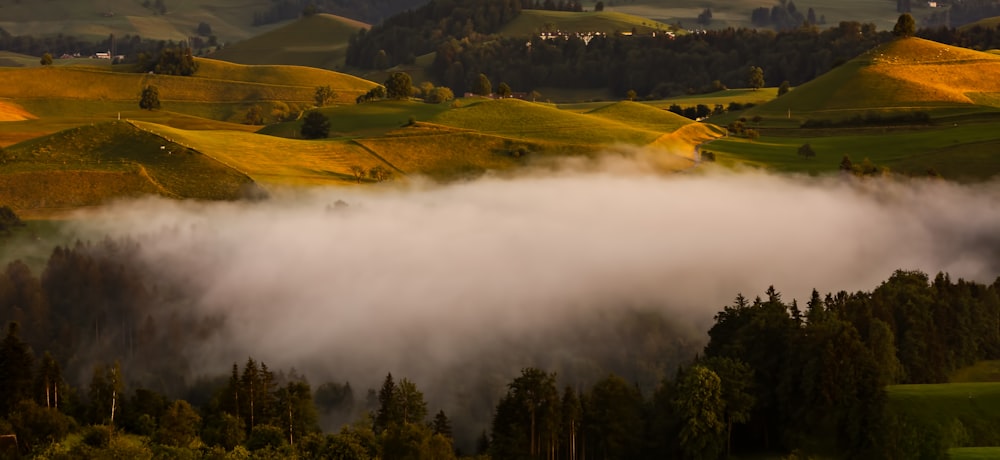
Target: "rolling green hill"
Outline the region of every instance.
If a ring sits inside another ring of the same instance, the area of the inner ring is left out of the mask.
[[[123,197],[153,194],[176,198],[227,200],[242,198],[254,192],[256,185],[249,177],[209,157],[126,122],[107,122],[79,127],[24,142],[4,149],[0,163],[0,201],[18,210],[39,211],[95,205]]]
[[[1000,107],[1000,56],[941,44],[917,38],[906,38],[880,46],[852,60],[768,103],[754,109],[749,113],[775,117],[785,117],[790,113],[792,117],[843,118],[862,111],[930,110],[972,108],[977,105]]]
[[[642,17],[624,13],[607,11],[601,12],[575,12],[536,10],[522,10],[518,16],[501,29],[500,34],[511,36],[529,36],[545,31],[560,31],[573,33],[596,32],[611,34],[618,32],[630,32],[634,29],[640,33],[646,33],[658,31],[676,31],[677,27]]]
[[[892,385],[887,388],[890,409],[896,414],[937,432],[941,436],[944,447],[1000,446],[1000,433],[997,429],[1000,425],[1000,383],[962,383],[915,385]]]
[[[292,22],[270,31],[239,42],[233,43],[211,54],[211,58],[243,64],[277,64],[306,66],[329,69],[339,69],[343,67],[348,40],[350,36],[368,25],[350,19],[324,14],[319,14]]]
[[[316,86],[330,85],[335,91],[339,102],[353,102],[356,97],[373,87],[374,83],[344,74],[314,68],[287,66],[247,66],[199,58],[199,71],[191,77],[128,73],[117,69],[81,66],[18,68],[0,68],[0,101],[19,106],[26,112],[38,117],[61,120],[71,117],[86,119],[115,117],[122,112],[135,110],[143,87],[153,85],[158,88],[163,110],[220,121],[242,122],[249,107],[259,104],[266,115],[279,105],[293,111],[311,107]]]
[[[990,28],[996,28],[1000,23],[1000,16],[995,17],[985,18],[975,22],[961,26],[958,30],[967,30],[975,27]]]
[[[673,24],[678,22],[691,29],[703,27],[713,29],[754,27],[750,20],[750,13],[754,8],[763,7],[769,8],[778,2],[761,2],[754,0],[733,0],[709,3],[697,0],[638,0],[626,2],[605,2],[606,6],[605,10],[625,13],[650,18],[661,22]],[[834,25],[842,21],[854,21],[864,23],[873,23],[881,30],[891,30],[899,15],[894,3],[873,2],[864,0],[847,0],[839,2],[826,2],[819,0],[800,0],[794,2],[798,10],[804,13],[810,8],[814,8],[817,17],[825,17],[827,25]],[[711,22],[707,25],[696,24],[697,17],[706,7],[710,7],[713,13]],[[913,2],[913,17],[921,17],[926,10],[925,3]],[[584,2],[585,7],[590,7],[588,3]]]
[[[199,22],[210,24],[213,33],[223,42],[246,39],[264,32],[271,27],[252,27],[254,13],[269,7],[270,2],[266,0],[166,0],[167,14],[161,14],[150,7],[144,7],[142,1],[128,0],[104,0],[89,2],[74,0],[45,0],[44,7],[39,7],[40,2],[4,0],[0,2],[0,27],[14,35],[53,35],[61,33],[89,40],[105,39],[112,33],[121,36],[128,34],[154,39],[179,41],[195,35]],[[63,50],[53,50],[57,53]]]

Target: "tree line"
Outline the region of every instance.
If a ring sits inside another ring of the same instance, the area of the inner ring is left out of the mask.
[[[185,286],[151,280],[150,272],[136,260],[137,242],[107,240],[55,248],[39,278],[21,261],[10,262],[0,276],[0,316],[7,322],[0,348],[0,434],[16,434],[22,454],[43,455],[73,431],[84,438],[68,456],[93,457],[109,452],[136,457],[222,458],[239,451],[256,458],[447,458],[476,455],[499,459],[723,458],[732,453],[791,452],[835,454],[853,458],[941,458],[946,447],[935,429],[916,425],[886,410],[886,384],[946,382],[949,372],[980,360],[1000,358],[1000,280],[985,284],[901,270],[869,292],[819,294],[815,289],[804,305],[785,301],[774,287],[752,300],[740,295],[718,312],[701,355],[686,354],[680,368],[662,368],[681,347],[655,347],[657,355],[627,352],[628,359],[594,360],[618,365],[602,367],[603,377],[527,366],[498,393],[491,389],[492,416],[474,443],[455,443],[451,415],[436,406],[432,412],[415,382],[388,374],[381,387],[356,394],[350,382],[325,382],[315,388],[298,371],[278,371],[251,357],[212,378],[190,383],[182,343],[212,334],[225,319],[179,315],[162,301],[182,302]],[[626,330],[635,343],[613,341],[628,350],[679,337],[643,315],[611,328]],[[322,419],[339,421],[330,433],[320,431]],[[660,367],[655,380],[635,371]],[[601,351],[579,347],[581,358]],[[534,362],[510,348],[503,353]]]
[[[1000,353],[1000,282],[989,285],[899,270],[871,292],[820,294],[815,290],[802,309],[797,301],[785,302],[773,286],[752,301],[741,295],[717,314],[702,355],[663,379],[651,392],[613,372],[587,386],[561,381],[556,373],[529,366],[507,384],[494,406],[492,419],[466,456],[502,459],[726,458],[733,453],[790,452],[833,454],[854,458],[939,458],[945,453],[938,433],[917,430],[886,410],[886,384],[945,382],[948,372],[981,359],[996,359]],[[221,458],[228,453],[243,452],[256,458],[457,458],[450,417],[441,409],[431,419],[426,400],[414,382],[388,374],[379,390],[369,389],[364,399],[356,398],[349,383],[326,382],[314,392],[307,379],[293,371],[277,372],[251,357],[241,366],[234,362],[228,378],[215,381],[195,405],[143,387],[127,389],[128,378],[119,362],[96,366],[86,390],[67,384],[58,361],[48,352],[38,362],[23,336],[32,335],[17,322],[10,322],[0,348],[0,431],[16,434],[23,453],[43,454],[72,431],[82,431],[84,439],[71,454],[89,456],[131,448],[131,454]],[[339,411],[354,415],[356,404],[362,414],[333,433],[323,434],[318,425],[320,412]],[[145,445],[127,447],[114,440],[126,434],[146,437]],[[917,442],[928,435],[939,443]]]

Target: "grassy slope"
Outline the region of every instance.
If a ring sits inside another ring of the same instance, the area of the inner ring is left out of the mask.
[[[952,460],[994,460],[1000,457],[1000,447],[970,447],[966,448],[954,448],[948,450],[948,458]]]
[[[605,10],[623,12],[654,19],[672,24],[681,21],[686,28],[704,27],[715,29],[730,27],[754,27],[750,22],[750,12],[757,7],[771,7],[775,2],[768,3],[755,0],[732,0],[708,3],[698,0],[638,0],[634,2],[616,2],[618,6],[607,6]],[[855,21],[865,23],[875,23],[879,30],[891,30],[899,15],[893,3],[874,2],[866,0],[845,0],[838,2],[825,2],[821,0],[800,0],[795,2],[796,8],[804,14],[810,7],[814,8],[817,16],[825,16],[828,26],[834,26],[841,21]],[[696,19],[706,6],[712,7],[713,19],[706,27],[696,23]],[[924,8],[921,2],[913,2],[913,17],[921,17],[929,10]],[[591,7],[592,3],[584,2],[585,8]]]
[[[0,69],[0,114],[28,113],[42,119],[15,125],[0,125],[0,147],[96,120],[116,119],[120,113],[123,117],[161,122],[181,127],[198,125],[190,117],[205,119],[200,122],[219,128],[212,120],[242,123],[249,106],[260,105],[267,116],[275,106],[284,104],[294,110],[311,107],[316,86],[329,85],[335,90],[339,101],[352,101],[375,84],[349,75],[314,68],[291,66],[247,66],[201,58],[196,76],[183,77],[129,73],[108,67],[68,66]],[[155,112],[138,111],[137,102],[142,89],[147,84],[158,86],[163,111],[173,112],[168,116]],[[243,129],[229,125],[233,129]]]
[[[368,137],[381,135],[407,124],[412,116],[418,121],[426,121],[449,109],[449,104],[429,104],[406,101],[380,101],[373,103],[343,105],[327,107],[319,110],[330,119],[331,127],[330,137],[354,137],[363,136]],[[298,121],[274,124],[261,129],[259,133],[290,138],[297,138],[303,121]]]
[[[257,134],[228,131],[192,131],[166,127],[149,123],[136,123],[141,127],[180,144],[202,152],[265,185],[307,185],[343,183],[353,180],[349,170],[349,166],[356,165],[366,168],[386,164],[350,140],[298,140]]]
[[[533,103],[512,99],[504,100],[476,100],[462,107],[444,112],[430,121],[456,128],[476,131],[505,137],[582,144],[608,144],[623,143],[643,145],[651,143],[663,133],[629,126],[620,121],[563,111],[547,105]]]
[[[890,407],[896,413],[905,415],[926,424],[939,427],[952,433],[962,431],[955,428],[959,422],[969,438],[962,443],[968,446],[979,446],[1000,445],[1000,433],[995,431],[995,427],[1000,426],[1000,383],[961,383],[922,385],[894,385],[887,388]]]
[[[1000,106],[995,103],[996,93],[1000,93],[1000,56],[945,45],[917,38],[908,38],[892,42],[872,50],[795,89],[784,96],[756,108],[751,112],[773,117],[785,117],[790,109],[793,117],[836,118],[867,110],[922,110],[973,106],[978,103]]]
[[[249,178],[204,155],[139,128],[129,122],[109,122],[76,128],[21,143],[5,149],[0,167],[0,200],[19,210],[87,206],[101,203],[117,197],[155,194],[178,198],[218,199],[238,199],[254,186]]]
[[[490,170],[508,169],[528,161],[567,155],[591,154],[625,145],[660,147],[689,157],[694,145],[719,135],[710,129],[664,111],[633,103],[612,104],[587,114],[567,112],[545,105],[509,99],[500,101],[484,100],[460,100],[457,108],[406,101],[390,101],[326,108],[321,111],[331,118],[331,136],[341,137],[340,141],[308,141],[320,145],[339,142],[364,147],[373,158],[381,159],[399,174],[421,174],[440,179],[451,179]],[[260,133],[293,138],[298,132],[301,122],[269,126]],[[349,164],[343,163],[330,170],[342,173]],[[368,168],[371,164],[355,156],[352,160]],[[404,127],[411,116],[418,121],[417,125]],[[688,167],[689,163],[666,165],[670,168]],[[264,179],[250,171],[254,178]]]
[[[995,153],[1000,146],[999,123],[995,115],[1000,101],[1000,56],[947,46],[915,37],[887,44],[853,60],[771,102],[746,111],[742,116],[763,115],[763,136],[754,143],[742,138],[728,138],[713,142],[704,148],[716,153],[721,163],[746,163],[784,171],[815,173],[836,171],[843,155],[848,154],[855,163],[867,158],[894,171],[917,175],[933,170],[948,178],[967,180],[987,179],[1000,172],[1000,157]],[[849,128],[820,130],[794,130],[805,119],[839,119],[870,112],[914,111],[926,111],[939,122],[929,126]],[[809,160],[796,155],[797,149],[808,142],[818,155]]]
[[[791,134],[779,136],[764,136],[753,142],[743,138],[731,137],[717,140],[705,145],[703,149],[715,152],[721,163],[740,163],[764,167],[782,172],[835,173],[844,154],[848,154],[855,163],[867,158],[881,166],[888,166],[892,171],[922,176],[930,167],[947,178],[964,180],[986,179],[1000,172],[1000,156],[995,154],[1000,144],[1000,121],[988,123],[965,123],[932,127],[923,129],[901,128],[877,128],[846,130],[831,130],[822,134],[803,132],[801,137]],[[797,155],[797,148],[808,142],[817,154],[815,158],[807,159]]]
[[[290,23],[273,30],[227,46],[223,49],[211,54],[210,58],[244,64],[274,64],[297,65],[329,69],[338,69],[343,67],[349,37],[360,29],[369,27],[365,24],[333,15],[319,14]]]
[[[112,32],[120,36],[128,34],[157,39],[179,41],[193,35],[200,22],[205,22],[212,26],[212,32],[223,42],[246,39],[269,29],[269,27],[252,27],[253,12],[266,10],[271,2],[264,0],[177,0],[167,1],[168,13],[164,15],[154,14],[153,10],[143,7],[142,2],[133,0],[102,0],[98,2],[87,2],[76,0],[45,0],[44,8],[39,8],[37,1],[26,1],[14,2],[6,0],[1,2],[3,13],[0,17],[0,27],[15,35],[64,34],[95,40],[107,38]],[[114,16],[104,16],[109,12],[113,12]],[[58,54],[64,50],[52,50]]]
[[[995,17],[985,18],[975,22],[961,26],[958,30],[966,31],[975,27],[990,28],[996,28],[1000,23],[1000,15]]]
[[[635,28],[637,32],[644,33],[661,30],[674,30],[670,25],[642,17],[624,13],[607,11],[601,12],[572,12],[537,10],[522,10],[518,16],[501,29],[500,34],[511,36],[524,36],[533,35],[545,30],[571,32],[600,32],[611,34],[618,32],[628,32]]]

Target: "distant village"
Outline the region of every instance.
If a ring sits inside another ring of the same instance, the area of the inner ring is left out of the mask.
[[[108,52],[98,52],[88,57],[94,59],[98,59],[113,60],[113,62],[121,62],[125,60],[125,55],[120,54],[112,56],[112,54],[109,50]],[[59,59],[76,59],[84,57],[79,53],[65,53],[61,55],[60,54]]]

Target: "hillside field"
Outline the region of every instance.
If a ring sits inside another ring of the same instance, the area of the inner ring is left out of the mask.
[[[93,2],[86,2],[75,0],[45,0],[45,8],[38,8],[38,2],[32,1],[0,0],[0,27],[14,35],[28,35],[57,34],[70,35],[92,41],[105,39],[113,33],[119,36],[138,35],[144,38],[180,41],[194,35],[200,22],[208,23],[221,42],[246,39],[268,30],[274,26],[256,27],[252,26],[254,13],[268,9],[270,1],[261,0],[169,0],[165,3],[168,9],[167,14],[161,14],[150,7],[144,7],[143,2],[131,0],[104,0]],[[52,50],[57,54],[63,50]]]
[[[842,119],[863,111],[961,110],[968,111],[974,110],[979,106],[1000,107],[1000,56],[942,44],[918,38],[907,38],[882,45],[852,60],[768,103],[753,109],[750,113],[772,118],[790,118],[801,121],[808,119]]]
[[[892,385],[887,388],[890,409],[897,414],[911,419],[921,424],[940,430],[946,447],[975,447],[1000,446],[1000,382],[981,382],[979,383],[961,383],[914,385]]]
[[[193,77],[134,74],[117,67],[67,66],[0,69],[0,113],[11,121],[0,123],[0,146],[4,147],[0,175],[0,200],[31,216],[46,216],[76,207],[99,204],[115,198],[151,194],[180,198],[230,199],[261,194],[256,188],[363,183],[373,182],[367,175],[359,178],[354,171],[383,167],[400,180],[417,174],[446,181],[563,157],[618,152],[625,146],[648,147],[651,161],[667,171],[688,168],[694,164],[694,145],[719,136],[720,132],[646,104],[624,102],[596,105],[585,110],[562,110],[549,104],[509,100],[470,99],[432,105],[417,101],[379,101],[353,105],[354,98],[374,86],[372,82],[326,70],[295,66],[249,66],[199,58],[199,69]],[[255,127],[240,123],[250,105],[262,106],[266,119],[280,105],[291,111],[311,108],[315,87],[330,84],[338,95],[334,105],[318,109],[331,120],[328,140],[301,140],[302,119]],[[145,84],[158,86],[162,109],[151,111],[137,109],[138,96]]]
[[[546,31],[560,31],[572,33],[597,32],[608,34],[623,32],[631,32],[634,28],[637,33],[647,33],[661,31],[677,31],[676,27],[644,17],[618,12],[605,11],[601,12],[573,12],[538,10],[522,10],[516,18],[501,29],[500,33],[509,36],[531,36]]]
[[[620,12],[648,18],[670,24],[680,23],[684,28],[691,29],[703,28],[718,29],[729,27],[753,27],[750,21],[750,14],[753,9],[759,7],[770,7],[777,3],[763,3],[751,0],[739,0],[709,3],[693,0],[638,0],[634,2],[618,2],[614,5],[606,3],[605,11]],[[891,30],[899,15],[893,2],[871,2],[863,0],[850,0],[834,3],[815,0],[801,0],[794,2],[798,10],[804,13],[810,8],[814,8],[817,17],[825,16],[827,25],[834,25],[842,21],[870,22],[875,24],[879,30]],[[913,16],[918,19],[931,11],[925,3],[913,2]],[[711,22],[707,25],[697,24],[697,16],[707,7],[711,8],[713,14]],[[584,2],[584,9],[593,9],[593,2]]]
[[[248,39],[229,44],[224,48],[208,55],[214,59],[242,64],[261,65],[265,64],[298,65],[334,70],[343,69],[349,37],[360,30],[369,28],[367,24],[341,17],[325,14],[317,14],[282,26]]]

